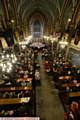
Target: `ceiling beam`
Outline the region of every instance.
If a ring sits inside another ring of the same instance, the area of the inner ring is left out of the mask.
[[[14,16],[16,24],[17,25],[18,25],[18,21],[17,8],[17,4],[16,0],[12,0],[13,6]]]
[[[76,4],[74,10],[72,17],[71,23],[72,23],[73,25],[77,23],[75,23],[76,21],[76,20],[78,13],[80,9],[80,0],[76,0]]]
[[[63,5],[61,10],[60,19],[60,25],[64,24],[63,23],[64,14],[69,1],[70,0],[64,0]]]
[[[2,4],[3,13],[4,13],[5,20],[9,21],[9,17],[8,6],[8,0],[1,0]]]

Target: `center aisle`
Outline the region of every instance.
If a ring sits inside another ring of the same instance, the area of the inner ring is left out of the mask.
[[[58,90],[55,88],[54,83],[51,77],[48,76],[45,71],[41,55],[40,53],[38,57],[40,66],[41,82],[41,86],[37,86],[36,89],[36,104],[37,116],[39,116],[41,120],[63,120],[64,112],[61,102],[58,95]]]

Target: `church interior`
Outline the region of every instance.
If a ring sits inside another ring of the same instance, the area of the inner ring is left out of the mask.
[[[0,0],[0,120],[4,119],[11,120],[80,120],[80,0]]]

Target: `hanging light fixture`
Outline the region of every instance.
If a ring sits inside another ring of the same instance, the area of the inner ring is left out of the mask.
[[[4,55],[2,55],[2,59],[4,59]]]
[[[10,54],[4,54],[4,52],[1,56],[0,65],[0,67],[3,73],[4,72],[10,73],[11,69],[12,70],[14,62],[15,64],[17,60],[15,53],[14,55],[13,52],[10,56]]]
[[[7,54],[6,57],[9,58],[9,54]]]

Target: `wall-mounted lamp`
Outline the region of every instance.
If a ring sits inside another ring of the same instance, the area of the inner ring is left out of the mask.
[[[68,22],[72,21],[71,20],[71,18],[68,18]]]
[[[12,18],[11,23],[14,23],[14,20]]]

